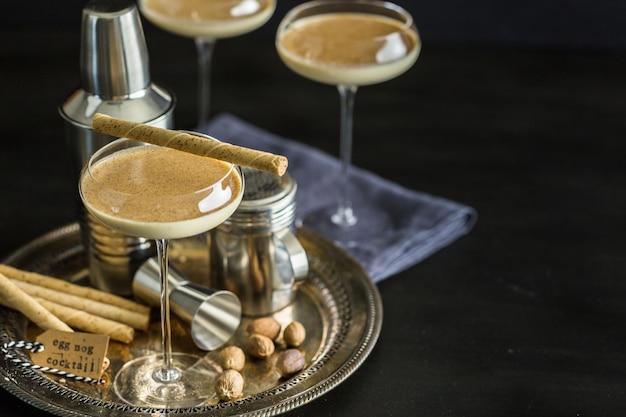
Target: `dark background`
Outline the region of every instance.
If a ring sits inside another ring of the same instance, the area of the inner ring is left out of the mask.
[[[626,413],[626,127],[626,1],[486,1],[400,1],[413,13],[425,43],[417,65],[397,79],[359,90],[355,111],[355,163],[409,188],[459,201],[476,208],[480,218],[471,233],[423,262],[378,284],[384,306],[384,325],[375,349],[357,373],[321,398],[287,414],[295,417],[342,416],[470,416],[623,417]],[[0,257],[52,229],[75,220],[76,181],[72,178],[58,105],[78,84],[78,55],[81,2],[3,1],[0,21]],[[227,111],[265,129],[337,154],[338,103],[336,90],[296,76],[281,63],[272,44],[277,22],[294,2],[282,0],[271,22],[255,33],[218,42],[215,52],[213,102],[214,112]],[[175,91],[178,99],[175,115],[177,128],[192,128],[195,123],[195,49],[192,42],[144,24],[154,81]],[[31,408],[5,392],[0,392],[0,417],[38,414]]]
[[[543,47],[626,48],[626,2],[619,0],[527,0],[523,1],[501,0],[406,0],[397,2],[413,14],[426,44],[476,44]],[[50,1],[28,0],[4,0],[0,17],[1,25],[22,26],[34,24],[49,26],[64,25],[78,29],[80,24],[80,14],[85,1],[69,0]],[[300,2],[293,0],[278,0],[277,11],[272,21],[260,31],[274,31],[279,20],[288,9]]]

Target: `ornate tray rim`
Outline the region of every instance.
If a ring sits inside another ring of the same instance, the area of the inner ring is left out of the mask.
[[[289,411],[312,401],[336,387],[358,369],[374,348],[382,327],[382,301],[376,285],[358,263],[349,255],[329,241],[310,230],[303,228],[298,231],[299,237],[304,244],[323,253],[332,254],[332,261],[346,279],[345,285],[358,289],[358,296],[351,291],[341,297],[350,312],[354,304],[352,297],[356,296],[362,298],[356,301],[364,302],[365,323],[359,331],[358,338],[346,338],[336,342],[325,355],[333,355],[338,349],[349,352],[343,362],[334,364],[332,360],[321,361],[318,366],[306,371],[307,375],[296,377],[275,388],[254,396],[252,406],[249,399],[217,404],[210,409],[195,408],[183,410],[193,415],[202,416],[224,415],[273,416]],[[102,407],[108,408],[105,414],[113,416],[153,416],[167,410],[155,409],[146,409],[102,401],[97,412],[90,403],[85,412],[81,412],[81,406],[76,406],[76,400],[80,403],[80,394],[51,379],[37,387],[39,392],[21,383],[24,378],[42,379],[40,372],[24,369],[9,369],[10,365],[3,360],[0,364],[0,386],[23,401],[37,408],[55,415],[66,416],[91,416],[102,415]],[[11,264],[18,264],[25,258],[42,250],[60,240],[79,233],[79,227],[76,222],[48,232],[14,251],[1,262]],[[59,393],[75,398],[63,404],[55,400]],[[313,254],[312,264],[316,262],[323,266],[327,260]],[[3,327],[0,331],[0,340],[10,337]],[[316,381],[315,374],[322,372],[328,376]],[[312,377],[313,385],[308,381],[300,387],[300,383]],[[331,323],[334,325],[349,326],[349,323]],[[181,410],[169,410],[175,412]]]

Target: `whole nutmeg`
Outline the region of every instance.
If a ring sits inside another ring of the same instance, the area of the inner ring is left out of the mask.
[[[216,379],[215,384],[215,390],[219,399],[225,401],[230,401],[238,399],[243,396],[243,387],[244,383],[242,375],[236,370],[229,369],[219,374]]]
[[[293,347],[297,347],[301,345],[306,337],[306,331],[303,325],[298,321],[293,321],[286,327],[283,333],[283,339],[287,346]]]
[[[281,326],[279,322],[272,317],[262,317],[252,320],[247,327],[248,334],[259,334],[267,337],[273,340],[276,339],[280,332]]]
[[[284,377],[291,375],[303,369],[305,364],[305,358],[301,351],[297,349],[287,349],[281,353],[277,359],[276,368],[280,375]]]
[[[245,353],[241,348],[237,346],[232,345],[223,348],[220,352],[218,356],[218,360],[220,364],[224,370],[232,369],[237,371],[241,371],[244,367],[245,363]]]
[[[260,359],[264,359],[272,355],[275,350],[275,346],[273,341],[268,337],[261,334],[251,334],[248,339],[248,353],[252,356]]]

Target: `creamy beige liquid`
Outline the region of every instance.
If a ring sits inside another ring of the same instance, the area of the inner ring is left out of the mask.
[[[413,29],[404,28],[401,22],[388,17],[364,13],[329,13],[300,19],[294,22],[277,37],[277,48],[280,56],[291,69],[310,79],[330,84],[359,85],[371,84],[384,81],[400,75],[412,66],[418,57],[421,45],[417,32]]]
[[[240,35],[251,31],[261,26],[268,21],[274,11],[276,4],[276,0],[142,0],[140,4],[141,10],[145,17],[156,25],[176,34],[191,37],[222,38]]]
[[[81,194],[86,207],[93,215],[105,224],[126,234],[148,238],[177,238],[190,236],[210,230],[220,224],[234,212],[242,198],[242,182],[238,172],[227,163],[161,147],[139,146],[118,152],[96,163],[91,169],[92,175],[84,174],[81,181]]]

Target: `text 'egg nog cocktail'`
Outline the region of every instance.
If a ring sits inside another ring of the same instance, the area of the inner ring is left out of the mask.
[[[340,145],[341,171],[338,176],[336,198],[338,203],[331,207],[324,207],[304,217],[304,224],[345,246],[351,246],[364,239],[377,236],[391,229],[391,219],[384,208],[364,199],[353,206],[351,195],[360,196],[360,191],[350,193],[349,170],[351,163],[354,99],[358,87],[387,81],[404,73],[416,63],[421,47],[421,41],[412,17],[404,8],[389,2],[373,0],[317,0],[300,4],[288,12],[279,25],[276,37],[276,46],[279,56],[290,69],[305,77],[318,82],[337,86],[340,97]]]

